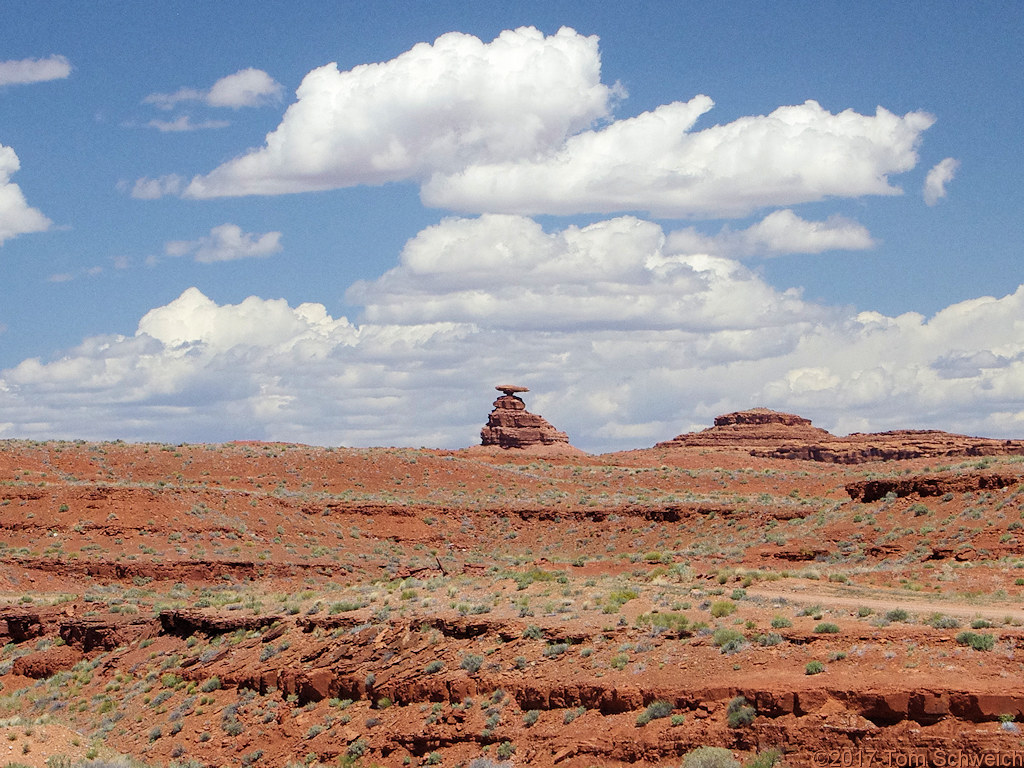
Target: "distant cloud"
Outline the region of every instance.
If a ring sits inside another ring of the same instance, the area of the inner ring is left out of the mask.
[[[923,196],[927,205],[934,206],[938,201],[946,196],[946,187],[953,179],[961,163],[953,158],[945,158],[928,171],[924,185]]]
[[[347,298],[364,302],[360,324],[331,316],[321,304],[290,305],[283,300],[251,297],[237,304],[217,304],[194,287],[142,316],[133,335],[91,337],[52,362],[30,359],[0,373],[0,420],[16,436],[189,440],[213,440],[252,437],[324,444],[465,446],[476,442],[498,382],[509,378],[531,386],[530,404],[587,450],[648,446],[733,409],[764,405],[801,414],[836,432],[930,426],[1006,438],[1024,433],[1024,343],[1018,325],[1024,313],[1024,286],[1003,298],[985,297],[954,304],[928,318],[912,312],[894,317],[806,302],[796,290],[779,291],[738,262],[720,257],[676,253],[658,225],[629,216],[548,232],[522,216],[492,215],[473,219],[449,218],[409,240],[396,267],[378,279],[354,285]]]
[[[177,257],[192,255],[197,262],[208,263],[227,261],[249,258],[263,258],[281,251],[281,232],[270,232],[260,235],[245,233],[235,224],[226,223],[212,228],[209,235],[194,241],[170,241],[165,246],[165,255]]]
[[[860,224],[842,216],[834,215],[823,221],[807,221],[796,215],[791,209],[772,212],[761,221],[744,230],[733,231],[726,227],[717,235],[703,235],[692,227],[672,232],[667,240],[671,249],[689,253],[707,253],[734,258],[754,257],[767,257],[783,254],[808,253],[815,254],[833,250],[865,250],[873,247],[875,243],[867,229]]]
[[[213,107],[228,107],[233,109],[264,106],[278,102],[283,92],[283,86],[275,81],[270,75],[259,69],[247,68],[220,79],[207,91],[184,87],[173,93],[152,93],[142,101],[168,111],[182,102],[195,101],[201,102]]]
[[[488,44],[470,35],[453,32],[441,36],[432,44],[419,44],[389,62],[359,66],[341,73],[333,63],[311,71],[303,80],[279,127],[267,137],[266,145],[193,180],[185,194],[196,198],[254,194],[280,194],[427,177],[437,171],[454,172],[473,162],[498,162],[531,156],[562,144],[566,137],[608,116],[617,89],[601,84],[597,37],[585,37],[566,27],[548,37],[530,27],[505,32]]]
[[[670,104],[597,130],[574,135],[551,153],[494,163],[477,161],[454,173],[437,172],[422,188],[422,200],[428,205],[469,212],[500,211],[532,215],[643,210],[661,217],[742,217],[762,208],[819,201],[831,197],[899,194],[887,176],[912,169],[917,161],[916,149],[922,132],[934,122],[932,116],[916,111],[900,117],[880,107],[872,117],[849,111],[831,114],[814,101],[779,108],[767,116],[751,116],[691,133],[695,120],[714,106],[710,98],[699,95],[689,102]]]
[[[6,240],[21,234],[46,231],[52,226],[52,222],[38,210],[29,206],[19,186],[11,182],[10,177],[20,169],[20,161],[12,148],[0,144],[0,246]]]
[[[130,187],[130,196],[137,199],[158,199],[166,195],[175,195],[180,193],[184,186],[184,179],[176,174],[170,174],[155,178],[143,177],[135,181]],[[123,191],[128,190],[130,182],[120,182],[117,187]]]
[[[621,87],[602,84],[598,40],[565,28],[549,37],[532,28],[519,28],[486,43],[466,34],[448,33],[431,44],[421,44],[391,60],[340,72],[334,64],[309,72],[277,129],[267,136],[266,144],[193,179],[183,194],[197,198],[258,194],[270,195],[408,180],[422,183],[421,198],[429,206],[474,213],[561,214],[649,211],[661,217],[742,217],[760,209],[845,197],[901,194],[888,177],[914,168],[918,160],[916,146],[935,118],[921,111],[899,116],[879,107],[873,116],[847,110],[834,115],[813,101],[694,131],[697,121],[712,109],[713,101],[703,94],[609,123],[614,100],[624,95]]]
[[[226,121],[209,120],[198,123],[193,123],[188,115],[183,115],[172,121],[151,120],[146,125],[157,129],[162,132],[187,132],[206,129],[214,129],[227,127],[230,123]]]
[[[37,83],[67,78],[72,70],[71,63],[62,55],[52,55],[46,58],[38,59],[9,60],[0,62],[0,86]]]

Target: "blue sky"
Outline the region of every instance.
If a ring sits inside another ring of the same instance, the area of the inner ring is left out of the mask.
[[[527,402],[588,450],[641,447],[708,424],[716,413],[759,405],[794,411],[835,432],[926,426],[1005,437],[1024,435],[1024,276],[1022,272],[1022,8],[1019,3],[458,3],[8,2],[0,45],[0,437],[215,441],[246,437],[330,444],[458,447],[476,442],[497,382],[513,379],[532,388]]]

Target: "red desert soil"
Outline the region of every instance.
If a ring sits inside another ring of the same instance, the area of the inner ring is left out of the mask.
[[[476,447],[466,451],[326,448],[279,444],[181,445],[0,441],[0,629],[6,643],[0,656],[0,729],[8,743],[8,761],[40,767],[120,753],[154,764],[230,766],[343,765],[495,765],[565,766],[676,765],[697,746],[724,746],[744,762],[775,748],[788,766],[830,765],[863,751],[936,763],[955,755],[1024,755],[1015,719],[1024,719],[1024,604],[1024,469],[1018,445],[935,433],[858,436],[851,447],[797,417],[773,420],[756,411],[650,449],[595,456]]]

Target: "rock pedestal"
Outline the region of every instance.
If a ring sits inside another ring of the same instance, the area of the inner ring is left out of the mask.
[[[569,445],[567,433],[555,429],[552,425],[539,415],[528,412],[523,401],[515,393],[529,391],[528,388],[511,385],[500,385],[495,388],[503,393],[493,404],[494,409],[489,415],[487,424],[481,431],[482,445],[506,448],[526,448],[536,446]]]

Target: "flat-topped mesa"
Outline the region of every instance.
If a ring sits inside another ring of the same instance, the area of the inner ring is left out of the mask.
[[[755,408],[722,415],[715,418],[713,427],[698,432],[681,434],[670,441],[658,443],[656,447],[721,446],[774,446],[789,442],[821,441],[834,438],[828,431],[813,426],[810,420],[794,414],[780,412],[765,408]]]
[[[530,391],[528,388],[514,385],[497,385],[496,389],[504,393],[493,402],[494,409],[489,415],[487,424],[481,431],[482,445],[506,448],[526,448],[536,446],[569,445],[567,433],[557,430],[540,415],[530,413],[526,410],[525,403],[514,393]]]

